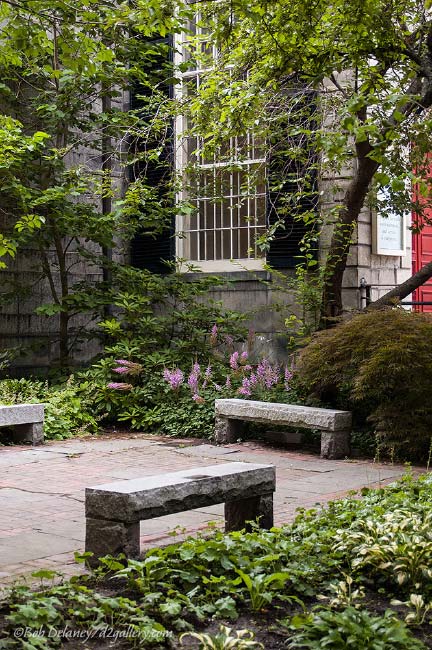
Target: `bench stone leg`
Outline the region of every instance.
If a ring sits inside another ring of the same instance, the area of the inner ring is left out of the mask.
[[[225,504],[225,531],[228,532],[248,528],[246,522],[254,521],[259,517],[259,526],[264,529],[269,529],[273,527],[273,493],[234,501],[227,501]]]
[[[350,455],[350,432],[336,431],[338,432],[321,432],[321,457],[328,459],[341,459]]]
[[[43,429],[43,422],[38,423],[24,424],[19,425],[15,425],[13,429],[13,441],[16,443],[29,443],[34,445],[38,445],[43,443],[44,438]]]
[[[90,564],[94,566],[98,565],[98,558],[108,555],[116,556],[122,553],[131,558],[138,558],[140,554],[140,526],[139,522],[129,524],[121,522],[90,518],[86,518],[86,532],[85,551],[94,553],[93,558],[90,559]]]
[[[216,415],[215,424],[215,439],[218,444],[223,444],[236,442],[238,438],[242,437],[245,429],[245,424],[242,420],[230,419]]]

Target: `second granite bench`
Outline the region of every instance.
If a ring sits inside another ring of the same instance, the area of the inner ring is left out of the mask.
[[[275,403],[238,399],[220,399],[215,401],[215,434],[216,442],[221,444],[234,442],[242,435],[245,422],[253,422],[302,428],[315,429],[321,431],[321,457],[332,459],[344,458],[350,454],[350,438],[352,422],[352,412],[280,403]]]
[[[225,502],[225,531],[241,530],[248,521],[258,520],[260,526],[267,529],[273,527],[273,494],[275,490],[275,466],[238,462],[233,462],[128,480],[87,488],[85,495],[86,521],[86,536],[85,551],[93,553],[92,564],[97,564],[97,558],[107,555],[116,555],[123,553],[129,557],[138,557],[140,552],[140,521]]]

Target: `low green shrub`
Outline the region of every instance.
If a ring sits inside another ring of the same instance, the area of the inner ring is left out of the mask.
[[[78,383],[71,377],[64,384],[50,386],[47,382],[23,378],[19,379],[7,379],[0,381],[0,404],[45,403],[45,414],[44,433],[45,439],[54,439],[58,440],[65,439],[78,435],[98,432],[98,420],[94,415],[90,401],[91,391],[89,385],[85,383]]]
[[[387,450],[394,450],[401,456],[407,457],[412,456],[427,458],[431,443],[432,425],[432,403],[430,396],[432,389],[432,318],[428,315],[408,312],[402,309],[395,309],[361,314],[329,330],[317,333],[310,344],[300,353],[297,366],[297,379],[304,393],[326,405],[352,410],[356,421],[361,427],[368,423],[376,433],[379,444]]]

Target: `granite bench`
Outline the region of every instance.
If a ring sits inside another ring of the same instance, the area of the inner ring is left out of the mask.
[[[260,527],[270,529],[273,525],[273,493],[275,489],[275,466],[238,462],[234,462],[122,481],[87,488],[85,494],[86,530],[85,550],[94,554],[90,561],[96,566],[98,557],[123,553],[128,557],[140,557],[140,521],[202,507],[225,503],[225,531],[241,530],[248,521],[258,520]]]
[[[332,459],[344,458],[350,454],[350,438],[352,422],[351,412],[287,404],[237,399],[220,399],[215,401],[215,437],[218,444],[234,442],[243,435],[245,423],[250,422],[265,423],[275,425],[281,425],[319,430],[321,434],[321,457]]]
[[[30,443],[34,445],[42,444],[44,437],[43,431],[44,415],[44,404],[21,404],[17,405],[0,405],[0,427],[12,427],[13,431],[13,442],[18,443]]]

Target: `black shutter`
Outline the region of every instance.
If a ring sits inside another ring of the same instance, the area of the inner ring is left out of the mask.
[[[175,254],[175,217],[164,231],[154,235],[142,233],[136,234],[131,243],[130,252],[131,265],[140,269],[146,269],[154,273],[168,273],[171,269],[164,263],[174,260]],[[136,163],[130,170],[130,178],[132,182],[138,177],[144,176],[149,185],[157,189],[159,195],[163,198],[166,193],[167,180],[172,176],[174,164],[173,133],[173,125],[170,124],[168,136],[165,141],[162,153],[158,161],[147,162],[144,168],[142,163]],[[155,57],[152,67],[148,72],[155,78],[155,83],[160,83],[162,76],[166,74],[166,61],[172,61],[173,49],[173,40],[171,36],[165,39],[158,39],[157,43],[166,46],[164,56]],[[148,94],[149,90],[137,85],[130,90],[130,98],[131,108],[136,109],[143,105],[142,97]],[[167,96],[171,97],[173,91],[172,85],[162,85]],[[141,144],[136,141],[135,145],[139,152]]]
[[[268,264],[275,269],[286,269],[293,268],[300,263],[300,243],[310,227],[300,216],[306,212],[317,211],[318,198],[316,164],[315,156],[308,155],[309,167],[305,167],[305,162],[301,155],[291,159],[289,150],[281,137],[279,141],[272,144],[267,171],[268,184],[266,213],[268,227],[280,221],[284,223],[276,231],[266,256]],[[306,92],[304,104],[314,111],[316,105],[316,93]],[[300,177],[306,178],[306,182],[297,182]],[[290,135],[290,140],[293,146],[297,145]],[[307,141],[304,146],[308,146]]]

